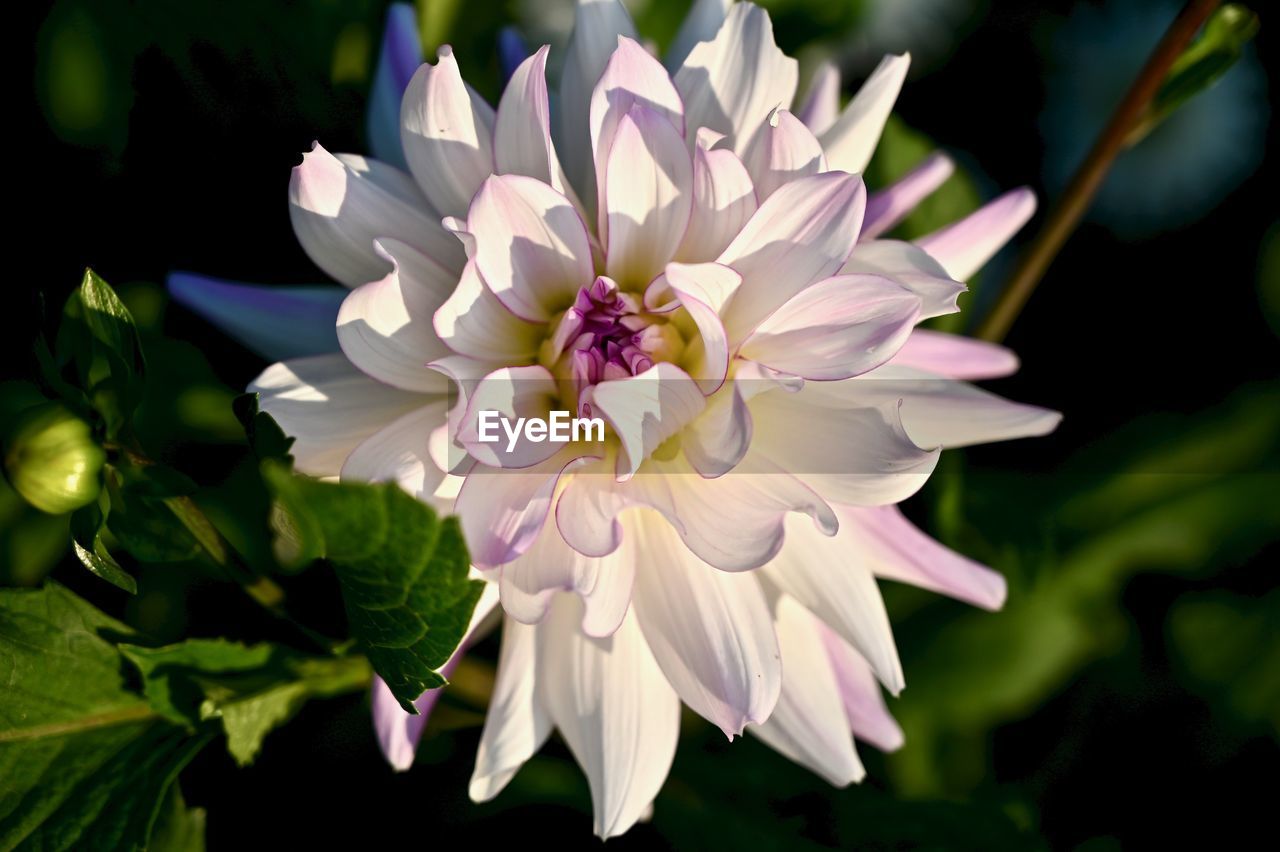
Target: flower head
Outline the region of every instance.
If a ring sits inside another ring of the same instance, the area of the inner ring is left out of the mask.
[[[962,284],[1031,215],[1034,199],[1023,189],[914,244],[878,238],[950,174],[950,161],[938,154],[896,184],[868,197],[861,177],[906,73],[908,57],[888,57],[842,112],[834,69],[824,69],[796,109],[797,65],[774,45],[769,17],[753,4],[698,3],[679,41],[688,53],[671,73],[640,47],[623,6],[612,0],[580,1],[554,116],[545,76],[545,46],[516,67],[495,111],[464,83],[449,48],[412,74],[401,105],[401,143],[409,171],[315,146],[294,173],[289,200],[297,238],[319,266],[350,289],[336,316],[338,352],[275,363],[249,387],[292,436],[299,470],[317,475],[394,482],[461,518],[476,569],[497,587],[504,624],[498,675],[470,792],[478,801],[493,797],[556,728],[590,778],[598,834],[618,835],[639,819],[661,787],[674,753],[681,701],[733,737],[746,730],[838,785],[862,778],[853,736],[889,749],[901,742],[876,683],[896,693],[904,681],[875,577],[911,582],[993,608],[1004,598],[1000,576],[932,543],[893,507],[924,484],[942,448],[1044,433],[1056,426],[1057,414],[1006,401],[959,381],[1008,374],[1017,364],[1006,349],[915,329],[920,320],[955,311]],[[527,421],[561,409],[606,422],[602,440],[539,441],[530,431],[498,445],[483,439],[484,412]],[[401,737],[382,701],[379,726],[401,765],[416,728]]]

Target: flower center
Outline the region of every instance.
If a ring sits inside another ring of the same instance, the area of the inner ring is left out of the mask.
[[[580,289],[574,302],[559,318],[551,322],[552,334],[542,345],[539,360],[563,382],[568,382],[575,397],[579,397],[585,388],[601,382],[630,377],[646,371],[656,363],[671,361],[678,358],[685,345],[682,337],[667,316],[646,311],[640,298],[635,294],[621,291],[613,280],[599,275],[591,285]]]

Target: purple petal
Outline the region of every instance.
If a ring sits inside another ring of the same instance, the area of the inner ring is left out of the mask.
[[[395,3],[389,8],[366,118],[370,149],[375,157],[407,170],[407,165],[400,142],[400,108],[402,96],[415,70],[423,61],[423,50],[418,31],[416,15],[411,3]]]
[[[167,288],[174,300],[201,316],[254,352],[270,360],[280,360],[339,351],[335,327],[339,308],[348,291],[341,287],[326,285],[302,286],[268,286],[237,283],[179,271],[168,275]]]

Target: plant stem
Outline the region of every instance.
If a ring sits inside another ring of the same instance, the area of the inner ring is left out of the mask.
[[[1116,156],[1123,150],[1130,135],[1164,82],[1170,69],[1208,18],[1221,4],[1221,0],[1190,0],[1172,23],[1117,108],[1033,242],[1020,258],[1017,268],[997,303],[978,328],[977,337],[996,343],[1004,339],[1026,302],[1069,237],[1073,233],[1100,187]]]

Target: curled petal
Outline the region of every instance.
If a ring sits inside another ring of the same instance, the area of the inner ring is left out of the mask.
[[[292,172],[289,193],[291,219],[296,237],[315,264],[349,288],[385,277],[390,264],[376,254],[374,240],[388,236],[411,245],[448,270],[460,270],[463,254],[457,240],[447,234],[429,212],[429,205],[411,177],[389,165],[352,155],[333,156],[317,143]]]
[[[705,395],[712,395],[723,383],[728,370],[729,354],[727,334],[718,312],[741,282],[741,275],[728,267],[712,263],[692,265],[673,263],[667,265],[662,281],[677,297],[698,329],[699,341],[689,362],[689,372],[698,381],[699,387]]]
[[[963,284],[953,279],[944,268],[925,251],[909,243],[891,240],[873,240],[857,244],[841,269],[841,274],[870,273],[887,277],[915,293],[922,299],[921,320],[958,312],[957,299],[966,289]]]
[[[392,265],[392,270],[383,279],[363,285],[351,292],[343,303],[337,318],[337,335],[344,352],[357,367],[378,380],[410,391],[431,392],[439,390],[439,377],[425,365],[449,352],[436,335],[429,320],[454,286],[455,276],[410,246],[392,239],[384,239],[377,242],[378,252]]]
[[[414,75],[405,93],[400,110],[401,138],[409,168],[431,205],[440,216],[462,216],[483,179],[494,171],[492,140],[495,119],[494,110],[463,81],[451,46],[439,47],[437,65],[423,64]]]
[[[513,313],[486,287],[472,260],[466,264],[453,292],[433,315],[433,326],[442,343],[451,351],[478,360],[492,360],[506,364],[523,364],[535,360],[545,326],[524,320]]]
[[[997,198],[963,219],[917,240],[916,244],[926,251],[944,267],[953,279],[966,280],[975,273],[1009,241],[1034,214],[1036,207],[1036,197],[1028,187],[1013,190]]]
[[[593,411],[598,411],[614,428],[625,452],[618,460],[618,475],[625,479],[635,474],[644,460],[664,442],[678,432],[701,412],[706,403],[698,386],[686,372],[673,364],[664,362],[655,365],[639,374],[626,378],[603,382],[588,389],[583,398]]]
[[[341,479],[365,482],[394,481],[407,492],[440,510],[449,508],[436,498],[437,490],[445,480],[446,471],[439,466],[429,450],[433,433],[447,423],[447,402],[442,399],[431,402],[392,421],[356,446],[341,468]]]
[[[521,430],[521,422],[527,418],[546,418],[558,396],[558,385],[550,371],[540,365],[502,368],[486,376],[468,397],[466,408],[454,439],[482,464],[499,468],[527,468],[544,461],[559,451],[560,445],[549,440],[533,441]],[[514,437],[504,434],[505,427],[496,419],[486,415],[495,411],[519,431]]]
[[[559,182],[559,167],[550,133],[550,110],[545,71],[549,47],[544,45],[516,68],[499,104],[494,129],[494,171],[500,174],[518,174],[535,178],[562,191],[563,187]]]
[[[833,124],[820,137],[831,168],[854,173],[862,173],[871,158],[906,76],[910,61],[909,54],[886,56]]]

